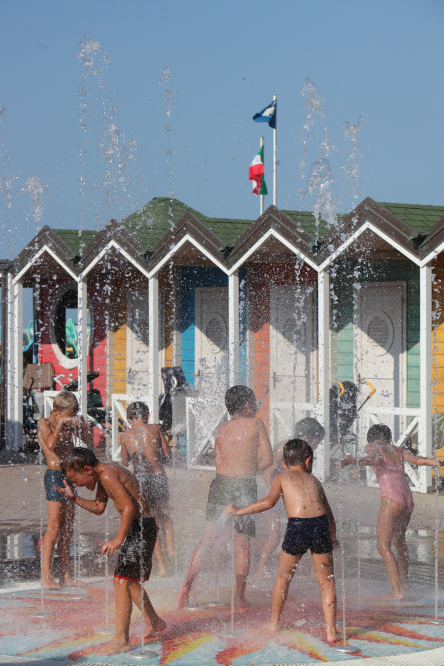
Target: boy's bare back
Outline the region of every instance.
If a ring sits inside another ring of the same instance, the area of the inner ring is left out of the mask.
[[[267,432],[262,420],[256,417],[245,417],[235,414],[229,421],[218,429],[215,442],[216,472],[220,475],[242,478],[253,478],[259,469],[264,469],[272,463],[272,451]]]
[[[134,519],[140,518],[141,511],[145,517],[150,517],[151,515],[146,497],[134,474],[117,463],[101,463],[98,467],[99,485],[97,489],[96,501],[104,501],[103,493],[108,497],[113,500],[117,511],[122,514],[124,504],[127,497],[129,496],[136,511]]]
[[[327,513],[328,503],[322,486],[318,479],[311,474],[304,471],[288,471],[275,477],[273,480],[270,494],[282,494],[288,518],[312,518],[321,516]]]
[[[159,426],[155,424],[134,425],[121,436],[122,463],[126,465],[132,460],[135,474],[159,474],[163,473],[162,454],[169,455],[169,449],[162,432]]]

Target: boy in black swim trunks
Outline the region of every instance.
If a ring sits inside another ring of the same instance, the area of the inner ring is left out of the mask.
[[[156,613],[143,587],[143,582],[149,580],[151,569],[153,551],[157,536],[157,529],[154,517],[151,515],[146,497],[134,474],[116,463],[100,463],[90,449],[76,448],[63,460],[62,469],[65,476],[64,487],[57,489],[67,500],[97,515],[101,515],[105,510],[109,497],[113,500],[117,510],[121,515],[121,522],[116,537],[103,545],[101,555],[111,555],[120,547],[120,551],[114,575],[114,587],[116,598],[116,634],[112,643],[99,650],[100,654],[111,654],[130,651],[129,632],[130,621],[133,602],[140,609],[143,595],[145,618],[145,637],[161,631],[167,626]],[[87,500],[74,494],[69,482],[75,486],[86,487],[90,490],[97,488],[95,500]]]
[[[225,403],[231,418],[217,430],[215,441],[216,476],[210,485],[206,513],[207,524],[203,537],[194,551],[179,596],[179,607],[185,607],[189,601],[189,594],[193,581],[205,562],[205,555],[214,542],[214,523],[218,517],[222,516],[226,505],[233,502],[250,503],[257,499],[256,474],[272,464],[272,451],[265,425],[256,415],[257,410],[255,394],[249,387],[239,385],[230,388],[225,394]],[[250,562],[250,541],[255,535],[255,522],[252,516],[236,519],[234,541],[236,552],[236,585],[235,604],[237,608],[246,608],[245,591]]]
[[[333,645],[340,637],[336,630],[336,595],[334,578],[332,548],[336,538],[336,529],[333,515],[321,484],[311,473],[313,461],[313,450],[305,441],[294,439],[286,443],[283,450],[285,472],[274,477],[268,497],[240,509],[233,505],[227,506],[225,511],[237,517],[262,512],[273,508],[282,494],[288,518],[288,524],[281,551],[279,568],[272,597],[272,614],[268,629],[274,632],[278,630],[281,613],[288,594],[289,586],[299,562],[307,550],[311,550],[322,595],[322,603],[326,624],[328,642]]]

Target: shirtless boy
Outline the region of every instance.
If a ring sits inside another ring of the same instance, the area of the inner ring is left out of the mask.
[[[141,402],[134,402],[127,407],[127,419],[131,425],[130,429],[121,435],[121,450],[122,464],[126,467],[132,462],[133,470],[147,497],[150,509],[155,517],[159,531],[154,552],[159,568],[159,576],[165,576],[165,569],[160,541],[160,530],[164,533],[168,555],[172,558],[174,557],[174,540],[173,525],[168,513],[169,494],[168,481],[162,462],[162,454],[167,458],[171,458],[171,451],[159,426],[155,424],[148,424],[150,414],[148,406]]]
[[[281,538],[280,529],[280,525],[281,509],[283,509],[282,502],[278,502],[276,506],[267,515],[268,539],[261,552],[260,560],[256,576],[256,582],[260,583],[265,576],[265,571],[268,560],[273,552],[279,544]],[[321,424],[314,418],[310,417],[306,417],[297,422],[294,427],[293,439],[300,439],[308,443],[314,451],[325,436],[325,430]],[[284,446],[288,440],[284,440],[278,444],[274,452],[273,464],[265,471],[263,477],[269,491],[270,490],[273,478],[276,476],[285,472],[283,465],[283,452]]]
[[[225,403],[231,419],[219,428],[215,440],[215,452],[216,476],[210,486],[206,512],[207,523],[203,537],[193,553],[186,576],[179,595],[179,607],[187,606],[189,602],[189,594],[194,579],[203,565],[203,555],[209,548],[213,539],[214,521],[224,513],[225,506],[229,503],[247,504],[257,499],[256,473],[270,466],[272,462],[272,450],[266,429],[262,421],[256,417],[256,401],[254,392],[246,386],[233,386],[225,394]],[[234,521],[236,558],[236,589],[235,604],[237,608],[246,608],[245,591],[250,562],[250,538],[255,536],[255,523],[253,517],[239,519]]]
[[[161,631],[167,627],[165,623],[156,613],[143,587],[143,582],[149,580],[151,569],[153,551],[157,536],[157,529],[154,517],[152,517],[146,497],[134,474],[116,463],[100,463],[92,450],[76,448],[63,460],[62,470],[66,478],[63,488],[57,490],[69,501],[96,515],[102,515],[110,497],[113,501],[117,510],[121,515],[120,527],[115,538],[105,543],[102,548],[102,555],[110,556],[120,548],[113,581],[116,600],[116,635],[111,644],[99,650],[101,654],[112,654],[130,651],[129,628],[133,602],[141,610],[142,593],[145,613],[145,636]],[[70,483],[76,486],[85,487],[92,491],[97,487],[95,501],[82,498],[73,493]]]
[[[65,391],[58,394],[54,400],[52,413],[48,419],[43,418],[38,421],[38,439],[46,460],[47,468],[44,478],[48,516],[48,526],[42,545],[42,561],[43,585],[49,589],[59,589],[64,586],[74,586],[78,584],[70,575],[69,569],[70,543],[73,531],[74,509],[73,505],[56,491],[56,486],[63,486],[64,478],[61,468],[62,459],[74,449],[73,434],[77,435],[88,445],[93,445],[93,436],[88,430],[85,420],[76,416],[79,408],[77,400],[73,393]],[[51,563],[54,550],[57,544],[59,559],[59,584],[54,580],[51,574]]]
[[[336,538],[336,528],[331,509],[321,484],[311,473],[313,461],[313,449],[303,440],[295,439],[287,442],[283,449],[285,473],[275,476],[272,482],[271,489],[267,497],[243,508],[239,508],[233,505],[226,507],[226,512],[235,516],[244,516],[269,510],[277,503],[282,494],[288,518],[288,524],[282,547],[278,572],[273,592],[271,620],[267,628],[274,633],[278,630],[281,613],[287,597],[290,584],[298,564],[307,550],[311,551],[322,596],[322,603],[326,624],[327,640],[331,645],[341,638],[336,629],[336,595],[334,578],[332,548]]]

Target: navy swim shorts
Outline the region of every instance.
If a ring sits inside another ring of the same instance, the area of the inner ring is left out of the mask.
[[[315,554],[325,554],[332,551],[333,547],[329,523],[327,516],[325,514],[321,516],[312,518],[297,518],[293,517],[289,518],[285,535],[282,545],[282,550],[289,555],[297,556],[305,554],[309,550]]]
[[[150,576],[152,565],[152,558],[157,536],[157,528],[155,518],[151,517],[150,518],[134,519],[130,530],[120,550],[114,574],[115,578],[120,578],[128,580],[138,580],[148,581]]]

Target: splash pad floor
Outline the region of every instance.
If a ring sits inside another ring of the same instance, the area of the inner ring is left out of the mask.
[[[234,613],[234,635],[231,637],[230,590],[221,589],[221,598],[228,606],[213,608],[204,605],[215,598],[204,592],[199,595],[200,611],[174,610],[177,597],[176,585],[171,579],[154,581],[146,586],[156,608],[168,625],[165,631],[145,641],[146,647],[156,653],[155,657],[139,659],[136,652],[140,647],[140,613],[134,613],[131,628],[132,652],[100,657],[95,651],[111,639],[98,632],[105,626],[105,593],[103,581],[91,581],[81,592],[66,590],[44,594],[44,609],[49,615],[43,618],[33,617],[40,609],[41,599],[38,583],[22,583],[2,592],[0,604],[0,664],[19,663],[41,666],[71,663],[133,665],[138,664],[188,666],[203,665],[242,666],[266,664],[300,664],[326,662],[349,663],[356,659],[394,657],[399,659],[377,659],[375,663],[428,665],[432,666],[435,653],[440,660],[435,664],[444,664],[444,626],[434,624],[434,600],[432,587],[414,586],[404,602],[396,604],[376,601],[375,596],[387,591],[386,583],[365,581],[362,588],[361,603],[357,602],[357,583],[352,581],[347,582],[346,630],[351,652],[344,654],[327,645],[319,592],[310,581],[302,581],[291,590],[282,618],[282,630],[275,635],[267,634],[263,628],[270,616],[270,589],[251,589],[248,596],[253,606]],[[114,594],[110,588],[108,614],[111,633],[114,626]],[[342,618],[342,609],[339,602],[338,619]],[[405,660],[410,652],[415,661]],[[440,609],[444,600],[440,598]]]

